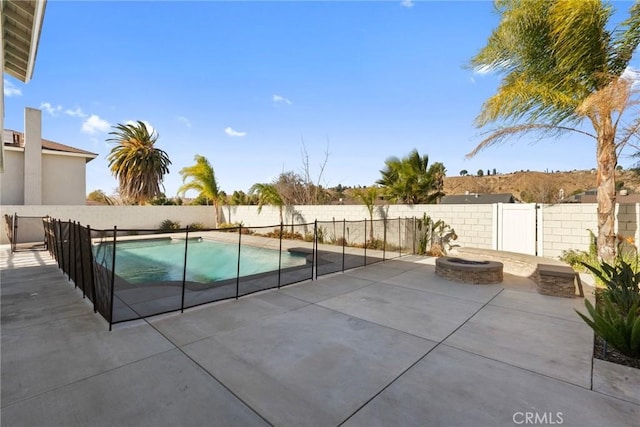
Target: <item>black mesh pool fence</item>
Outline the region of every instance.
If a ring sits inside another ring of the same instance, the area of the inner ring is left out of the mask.
[[[415,252],[415,219],[409,218],[352,221],[340,220],[252,227],[239,226],[220,229],[118,229],[100,230],[72,221],[45,218],[42,223],[47,248],[65,274],[93,304],[94,310],[106,319],[109,325],[185,309],[208,303],[237,298],[257,292],[278,288],[386,260]]]

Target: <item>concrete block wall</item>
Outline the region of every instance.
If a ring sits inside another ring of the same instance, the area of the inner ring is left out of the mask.
[[[0,207],[0,213],[4,219],[5,214],[12,215],[16,213],[20,216],[49,216],[62,220],[70,219],[86,226],[90,226],[94,229],[113,229],[114,225],[121,229],[131,228],[136,229],[151,229],[158,228],[161,222],[167,219],[180,222],[182,226],[194,223],[199,223],[206,227],[211,228],[215,227],[215,212],[213,206],[88,206],[84,205],[78,206],[60,205],[56,206],[48,205],[10,205]],[[20,242],[38,241],[42,240],[42,229],[29,231],[21,227],[18,237]],[[9,244],[6,232],[2,230],[0,244]]]
[[[542,239],[542,256],[550,258],[557,258],[561,255],[563,251],[571,249],[580,250],[588,250],[590,241],[588,229],[597,234],[597,204],[568,204],[546,205],[541,206],[542,214],[541,216],[542,224],[538,224],[539,230],[539,235]]]
[[[624,237],[632,237],[637,245],[640,240],[640,204],[617,204],[616,217],[617,233]]]
[[[435,220],[442,220],[447,224],[454,228],[458,236],[456,243],[462,246],[470,246],[482,248],[492,248],[493,228],[493,205],[389,205],[375,208],[374,220],[388,218],[390,223],[387,229],[387,240],[395,243],[398,239],[397,228],[393,220],[399,218],[422,218],[424,212]],[[294,223],[337,220],[358,221],[369,219],[369,213],[364,205],[314,205],[312,206],[294,206]],[[256,206],[226,206],[221,209],[225,222],[239,222],[247,226],[261,226],[279,224],[279,209],[271,206],[264,206],[259,214]],[[292,218],[292,211],[284,210],[284,223],[290,223]],[[357,236],[365,234],[362,230]]]
[[[153,229],[158,227],[163,220],[168,219],[180,222],[182,226],[198,222],[209,228],[215,227],[215,215],[213,206],[37,206],[9,205],[0,207],[1,215],[17,213],[21,216],[50,216],[61,219],[71,219],[96,229],[112,229],[115,225],[120,229]],[[500,205],[389,205],[377,209],[373,219],[388,218],[387,240],[393,244],[399,241],[406,243],[408,226],[400,227],[401,237],[398,236],[397,218],[422,218],[424,212],[435,220],[442,220],[454,228],[459,237],[455,244],[465,247],[496,249],[497,221],[495,217]],[[597,204],[560,204],[556,205],[541,205],[538,220],[538,255],[550,258],[558,258],[565,249],[587,250],[589,245],[588,229],[597,231]],[[332,205],[328,206],[295,206],[294,222],[298,224],[318,221],[361,221],[370,217],[365,205]],[[265,205],[259,214],[256,206],[223,206],[221,210],[220,222],[240,222],[246,226],[272,226],[280,223],[278,208]],[[616,216],[617,232],[624,236],[633,236],[636,242],[640,242],[640,204],[617,205]],[[361,225],[352,224],[349,228],[349,243],[360,243],[369,237]],[[376,238],[382,239],[382,229],[378,223],[374,229]],[[292,211],[285,211],[285,223],[291,223]],[[6,232],[2,230],[0,243],[8,244]],[[41,240],[42,232],[38,229],[32,242]],[[20,229],[20,241],[26,241],[26,230]],[[324,224],[330,237],[334,227]],[[335,236],[341,236],[340,226]],[[519,236],[506,236],[513,239]]]

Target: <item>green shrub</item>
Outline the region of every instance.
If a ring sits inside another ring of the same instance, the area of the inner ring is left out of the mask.
[[[591,318],[588,317],[576,310],[578,314],[594,331],[598,335],[619,352],[629,357],[636,358],[640,358],[640,307],[637,303],[631,307],[627,313],[625,313],[611,301],[610,295],[604,293],[602,300],[602,308],[597,309],[587,300],[585,300],[585,305]]]
[[[187,227],[191,230],[202,230],[205,228],[203,224],[201,223],[196,223],[198,222],[190,224]]]
[[[560,260],[567,263],[575,270],[579,272],[583,272],[588,271],[594,276],[596,283],[599,287],[606,287],[606,284],[597,272],[603,273],[603,263],[600,262],[597,251],[597,238],[595,234],[592,230],[587,230],[589,234],[590,243],[587,251],[577,250],[563,250]],[[637,249],[633,244],[633,239],[618,236],[618,243],[614,265],[620,265],[624,262],[633,267],[633,271],[639,271],[639,262]]]
[[[634,358],[640,358],[640,274],[637,250],[630,239],[619,237],[616,256],[613,263],[580,260],[579,264],[593,274],[597,281],[603,288],[596,308],[586,299],[585,304],[591,319],[578,311],[578,315],[592,328],[594,332],[622,354]],[[590,253],[589,258],[595,257],[594,253]]]
[[[266,237],[274,238],[278,238],[294,240],[305,240],[304,236],[301,233],[284,230],[281,233],[280,229],[274,229],[272,232],[266,233]],[[310,241],[314,240],[312,236]]]
[[[343,246],[348,246],[348,244],[347,240],[343,237],[338,237],[340,238],[335,239],[332,243],[336,245]]]
[[[384,241],[380,239],[375,239],[367,241],[365,245],[367,249],[382,250],[384,249]]]
[[[318,226],[316,232],[317,236],[317,240],[319,244],[325,243],[327,232],[326,228],[322,226]],[[306,233],[305,237],[305,241],[312,241],[313,239],[313,235],[311,234],[311,240],[307,240],[308,236],[310,233]]]
[[[597,238],[593,230],[587,229],[590,240],[589,246],[587,251],[577,250],[571,249],[562,251],[560,258],[560,260],[570,265],[574,270],[582,272],[585,271],[584,263],[594,267],[599,267],[599,263],[597,251]]]
[[[181,228],[180,222],[176,221],[173,221],[169,219],[167,219],[161,222],[159,229],[164,231],[177,230]]]
[[[603,262],[597,267],[584,263],[582,265],[586,268],[605,286],[604,295],[624,314],[628,313],[633,307],[640,307],[640,272],[638,272],[637,264],[633,265],[622,258],[622,256],[617,256],[616,263],[613,265]]]
[[[218,231],[229,232],[238,232],[238,230],[241,230],[241,234],[248,235],[253,234],[252,230],[244,226],[242,222],[237,222],[233,223],[220,223],[216,226]]]

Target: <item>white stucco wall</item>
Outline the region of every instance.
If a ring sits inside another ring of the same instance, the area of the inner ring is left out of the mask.
[[[24,155],[22,151],[14,151],[10,149],[5,149],[4,155],[5,169],[3,173],[0,173],[0,205],[20,205],[24,204]]]
[[[43,153],[42,158],[42,205],[84,205],[86,202],[86,161],[85,157],[68,156]]]

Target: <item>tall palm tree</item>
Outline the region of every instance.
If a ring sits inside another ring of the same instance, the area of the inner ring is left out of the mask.
[[[215,174],[214,170],[209,161],[203,156],[196,154],[194,157],[195,165],[184,167],[179,172],[182,177],[183,183],[178,189],[178,194],[182,196],[188,191],[193,190],[198,192],[198,196],[212,202],[214,206],[216,225],[218,224],[219,216],[219,203],[226,195],[220,189]]]
[[[384,194],[391,200],[402,203],[412,204],[425,203],[435,203],[443,196],[442,185],[445,171],[443,163],[436,163],[431,166],[428,165],[429,161],[427,155],[421,156],[415,148],[405,158],[390,157],[385,162],[385,168],[381,170],[382,178],[375,182],[382,185]]]
[[[277,188],[274,184],[262,183],[255,183],[249,190],[249,195],[256,195],[258,199],[258,213],[260,213],[264,205],[270,205],[278,207],[279,211],[280,223],[284,223],[283,216],[283,211],[285,204]]]
[[[633,53],[640,42],[640,3],[635,3],[631,6],[628,19],[611,32],[608,22],[613,12],[611,6],[598,0],[553,0],[539,1],[517,0],[498,0],[495,5],[503,17],[487,41],[487,45],[470,61],[475,70],[501,72],[504,76],[496,94],[485,102],[475,123],[480,127],[499,121],[503,124],[488,131],[486,138],[467,156],[473,156],[480,150],[503,141],[507,138],[536,131],[541,136],[557,136],[566,132],[577,132],[596,141],[598,222],[598,254],[601,259],[611,260],[615,253],[614,211],[615,207],[615,170],[620,150],[640,130],[640,118],[622,116],[634,102],[633,80],[625,74]],[[577,127],[585,120],[593,126],[593,133]]]
[[[166,152],[154,146],[158,138],[158,134],[154,130],[151,134],[143,122],[139,121],[135,124],[118,124],[113,127],[117,130],[108,133],[114,137],[106,140],[117,144],[110,152],[107,158],[111,172],[119,181],[119,194],[127,203],[142,204],[159,195],[163,192],[161,189],[164,175],[169,173],[168,167],[171,163]]]

